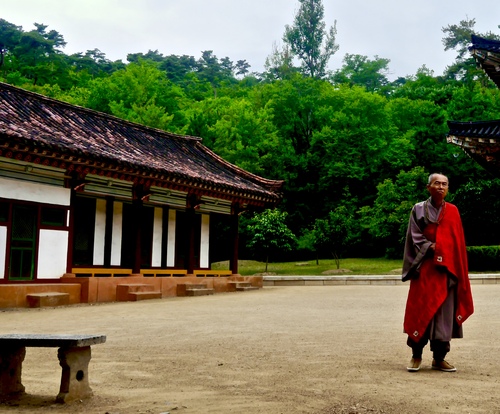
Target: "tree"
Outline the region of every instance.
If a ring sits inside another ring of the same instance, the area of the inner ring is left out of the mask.
[[[340,267],[340,260],[346,249],[355,239],[358,232],[357,228],[358,226],[353,211],[349,206],[350,203],[346,203],[329,212],[328,216],[324,219],[316,219],[312,230],[313,240],[313,244],[318,254],[326,252],[332,255],[335,261],[338,270]]]
[[[112,62],[106,58],[106,54],[97,49],[88,50],[84,53],[80,53],[72,54],[68,59],[73,68],[78,72],[83,72],[88,74],[90,78],[103,77],[112,73],[115,68]]]
[[[197,74],[200,80],[209,82],[212,86],[213,90],[213,96],[217,97],[217,89],[224,79],[231,79],[233,78],[232,74],[233,64],[227,57],[219,61],[216,55],[214,55],[212,49],[207,51],[203,51],[201,57],[198,61],[198,65]]]
[[[481,180],[470,180],[464,185],[457,188],[453,195],[453,202],[459,208],[464,227],[464,231],[468,245],[475,246],[500,245],[500,239],[500,200],[498,196],[500,190],[500,179],[493,179],[489,176]],[[449,182],[452,188],[456,188],[453,179]]]
[[[245,76],[248,72],[249,74],[249,68],[252,66],[245,60],[238,60],[235,65],[234,68],[236,71],[236,75],[238,75]]]
[[[278,46],[274,41],[271,55],[267,56],[264,66],[266,70],[263,75],[266,80],[270,81],[290,79],[297,70],[293,65],[293,56],[289,46],[285,43],[281,49]]]
[[[182,90],[168,80],[165,73],[156,68],[156,63],[141,61],[137,63],[131,63],[127,65],[126,69],[117,71],[107,78],[94,80],[90,84],[91,91],[87,105],[93,109],[112,114],[121,118],[152,127],[176,132],[173,121],[174,117],[178,112],[184,97]]]
[[[349,54],[346,54],[343,60],[343,64],[342,68],[336,71],[332,78],[333,82],[338,84],[345,83],[352,85],[364,86],[369,91],[377,91],[388,84],[389,82],[386,75],[389,73],[388,65],[390,61],[389,59],[385,59],[375,56],[373,61],[366,56]]]
[[[208,99],[193,105],[186,111],[187,123],[186,134],[203,137],[203,143],[226,160],[256,174],[269,176],[276,167],[276,154],[278,145],[277,130],[272,121],[271,111],[265,108],[256,108],[248,99],[240,98],[219,97]]]
[[[300,6],[298,11],[295,17],[293,26],[286,25],[283,41],[290,46],[291,52],[302,61],[302,69],[304,74],[312,77],[323,78],[326,74],[326,70],[328,62],[332,55],[337,51],[339,47],[335,42],[337,31],[335,21],[333,26],[327,31],[325,30],[324,13],[324,8],[321,0],[299,0]]]
[[[393,176],[393,172],[411,165],[413,148],[407,136],[396,129],[387,109],[388,100],[384,96],[368,92],[362,87],[349,87],[344,85],[339,88],[329,88],[317,103],[318,107],[316,121],[318,125],[312,136],[311,145],[308,155],[310,167],[316,170],[315,188],[318,198],[316,209],[323,208],[323,214],[335,208],[341,200],[347,199],[344,195],[346,191],[363,204],[368,203],[375,195],[375,186],[381,180]]]
[[[409,216],[412,208],[414,204],[427,198],[426,183],[428,173],[426,173],[422,167],[417,167],[409,171],[402,171],[396,176],[394,180],[390,179],[385,180],[377,186],[377,196],[375,201],[371,207],[365,206],[360,210],[361,218],[361,224],[376,241],[380,245],[385,246],[385,251],[387,257],[394,258],[402,257],[405,237]]]
[[[10,52],[19,42],[22,35],[22,27],[10,23],[3,19],[0,19],[0,68],[3,65],[6,54]]]
[[[255,215],[251,220],[247,228],[248,232],[252,235],[248,243],[248,247],[253,248],[265,254],[266,259],[265,272],[268,272],[268,264],[270,255],[280,252],[284,252],[292,250],[296,244],[296,237],[285,223],[287,213],[276,210],[267,209],[263,212]]]

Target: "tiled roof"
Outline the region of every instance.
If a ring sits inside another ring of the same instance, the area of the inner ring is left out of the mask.
[[[462,122],[448,121],[449,131],[447,137],[447,141],[462,148],[468,155],[484,168],[499,177],[500,172],[500,120],[492,121]]]
[[[472,45],[469,49],[476,60],[481,66],[481,67],[494,83],[500,88],[500,41],[487,39],[472,35],[471,37]]]
[[[200,138],[178,135],[128,122],[112,116],[59,101],[0,82],[0,157],[13,157],[19,160],[41,160],[69,170],[75,168],[96,174],[118,177],[131,181],[139,179],[148,180],[157,186],[193,192],[199,194],[257,205],[276,204],[281,198],[282,181],[270,180],[255,175],[227,162],[203,145]]]

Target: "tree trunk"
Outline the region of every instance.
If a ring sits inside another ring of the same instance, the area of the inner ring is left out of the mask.
[[[339,255],[335,252],[332,252],[332,254],[334,258],[334,260],[336,264],[337,270],[340,269],[340,259]]]

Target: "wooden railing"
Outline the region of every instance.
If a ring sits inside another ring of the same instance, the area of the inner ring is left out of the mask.
[[[233,275],[231,270],[215,270],[205,269],[203,270],[195,270],[194,269],[193,274],[198,277],[214,277],[229,276]]]
[[[89,277],[104,276],[114,277],[119,276],[130,276],[132,273],[132,269],[120,268],[73,268],[71,272],[72,273],[78,276],[84,276],[88,275]],[[140,274],[146,277],[161,277],[186,276],[188,270],[182,269],[141,269]]]
[[[141,269],[140,272],[142,275],[148,277],[148,276],[157,277],[163,277],[186,276],[187,272],[187,270],[183,269]]]
[[[132,269],[118,268],[73,268],[71,272],[72,273],[78,276],[79,275],[81,276],[90,275],[90,277],[101,276],[108,276],[112,277],[119,276],[128,276],[132,273]]]

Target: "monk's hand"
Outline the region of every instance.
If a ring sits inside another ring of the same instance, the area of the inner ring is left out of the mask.
[[[429,246],[428,250],[427,251],[427,255],[432,257],[434,255],[435,251],[435,243],[431,243]]]

